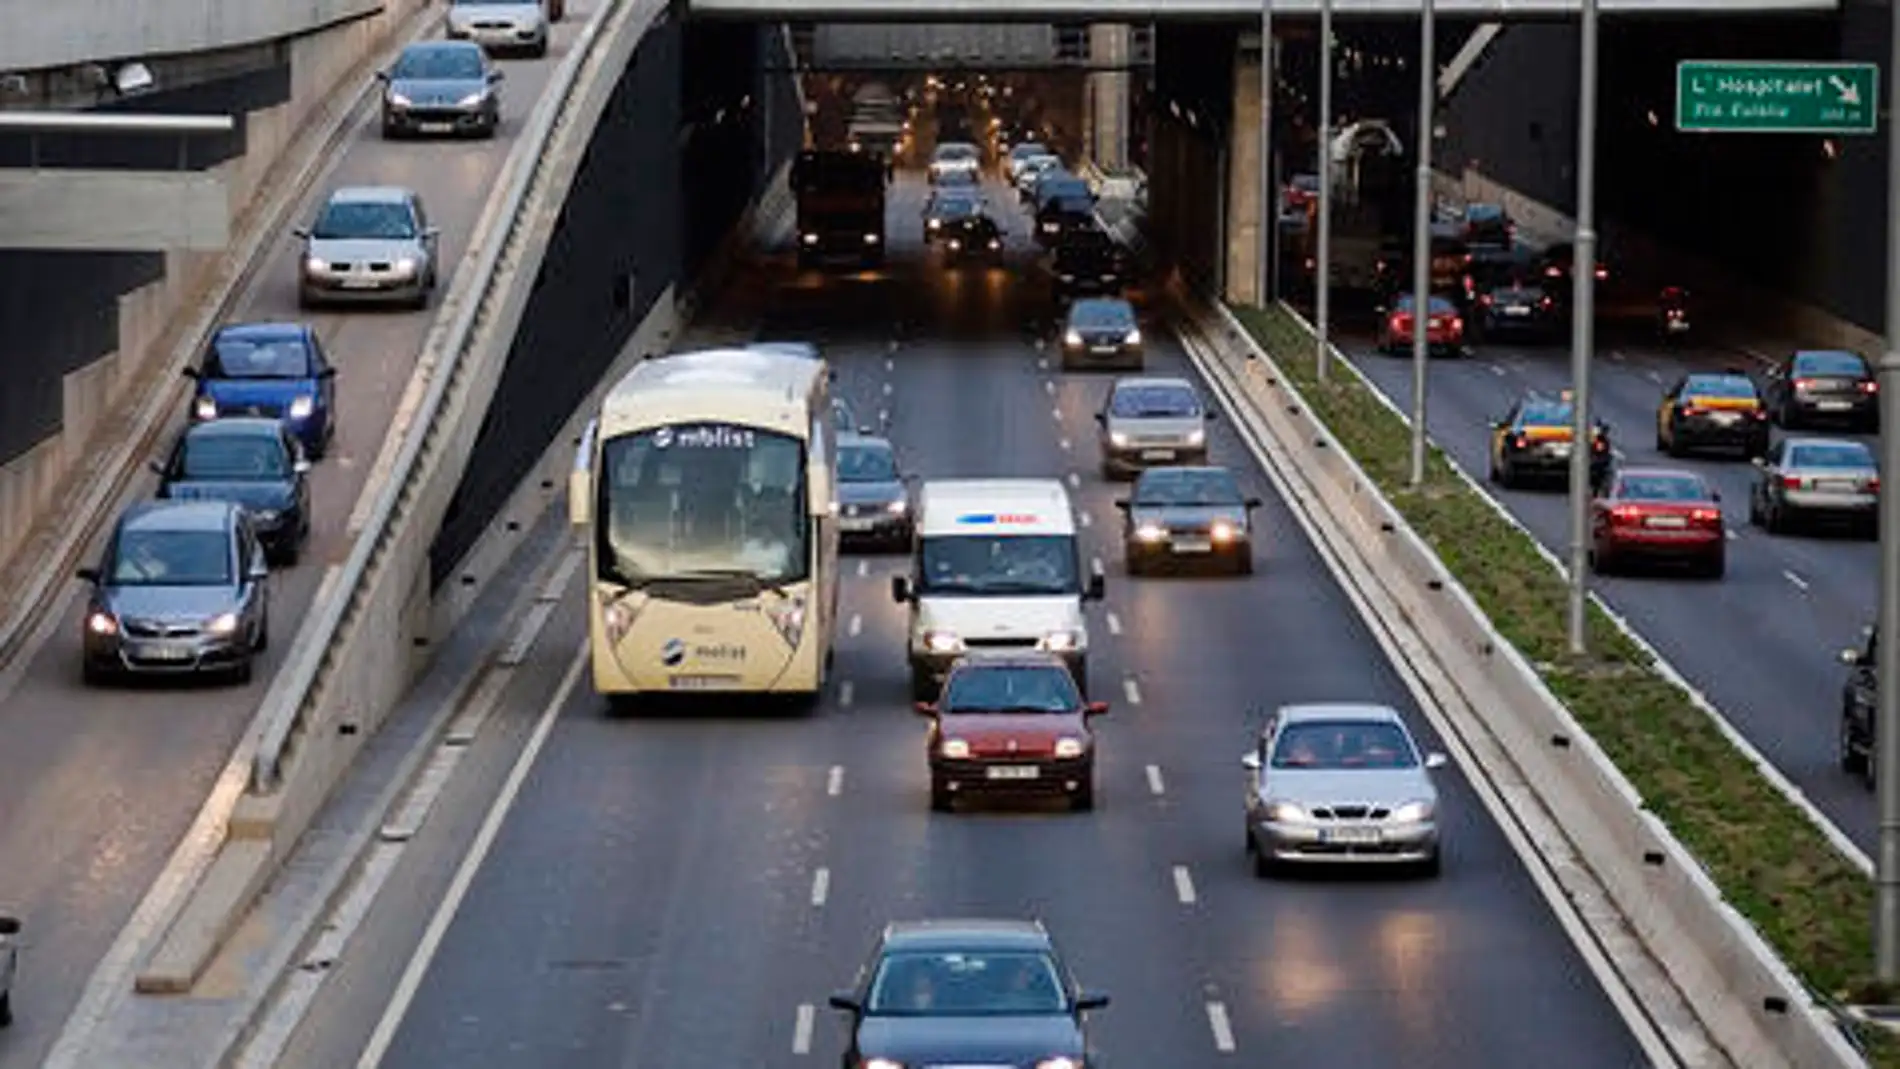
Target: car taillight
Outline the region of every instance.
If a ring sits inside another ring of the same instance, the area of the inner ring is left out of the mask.
[[[1618,523],[1632,523],[1639,522],[1644,514],[1640,508],[1629,506],[1619,506],[1611,509],[1611,518]]]
[[[1722,515],[1719,509],[1709,508],[1696,508],[1690,513],[1690,517],[1693,522],[1704,524],[1720,523]]]
[[[1600,266],[1596,268],[1595,275],[1596,279],[1600,281],[1607,280],[1608,271],[1606,267]]]
[[[1523,434],[1518,434],[1514,440],[1515,447],[1521,449],[1528,447],[1529,441],[1528,437]]]
[[[1548,308],[1553,305],[1553,298],[1546,296],[1540,302],[1542,307]]]
[[[1592,436],[1592,450],[1598,452],[1606,452],[1609,448],[1609,443],[1607,438],[1599,433]]]
[[[1395,333],[1409,333],[1412,328],[1412,321],[1410,315],[1393,315],[1390,321],[1390,329]]]
[[[1450,322],[1450,331],[1453,335],[1457,335],[1461,334],[1464,328],[1464,323],[1461,317],[1454,316]]]
[[[1685,417],[1695,417],[1703,414],[1703,410],[1695,406],[1691,405],[1682,407],[1681,414]]]
[[[1545,269],[1545,276],[1551,278],[1558,278],[1562,276],[1563,272],[1561,268],[1554,266],[1550,266]]]
[[[1783,475],[1781,478],[1781,485],[1787,489],[1800,489],[1803,485],[1804,481],[1802,477],[1797,475]]]
[[[1870,394],[1878,392],[1878,383],[1873,380],[1862,381],[1860,385],[1861,392]]]
[[[1793,386],[1798,390],[1807,390],[1813,388],[1815,384],[1815,380],[1798,378],[1793,381]]]
[[[1766,421],[1768,413],[1763,409],[1758,407],[1751,410],[1750,414],[1755,421]]]
[[[1480,303],[1486,306],[1491,306],[1494,302],[1493,297],[1488,294],[1480,296]]]
[[[1879,491],[1881,482],[1879,476],[1870,476],[1864,482],[1864,487],[1866,491],[1871,493]]]

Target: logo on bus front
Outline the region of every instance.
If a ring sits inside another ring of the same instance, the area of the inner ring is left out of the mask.
[[[677,666],[684,661],[686,654],[686,645],[684,641],[679,639],[670,639],[661,646],[661,661],[664,666],[671,667]]]
[[[721,424],[705,424],[673,427],[660,427],[653,430],[651,440],[655,449],[681,448],[751,450],[757,445],[753,429]]]
[[[733,663],[746,661],[748,655],[746,647],[725,642],[689,645],[686,641],[676,638],[667,640],[660,648],[660,660],[664,667],[678,667],[688,659],[689,653],[694,660]]]

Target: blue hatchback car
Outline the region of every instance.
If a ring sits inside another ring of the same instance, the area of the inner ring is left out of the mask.
[[[194,422],[236,416],[276,418],[284,422],[302,444],[308,457],[322,458],[335,434],[335,368],[329,361],[312,326],[295,323],[230,324],[216,331],[199,366],[186,368],[184,374],[198,382],[191,413]]]

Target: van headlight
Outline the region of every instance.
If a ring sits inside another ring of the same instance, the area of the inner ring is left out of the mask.
[[[1059,759],[1066,758],[1074,758],[1082,756],[1085,748],[1080,739],[1066,737],[1057,740],[1054,750],[1054,756]]]
[[[193,412],[194,417],[201,420],[208,420],[215,419],[218,414],[217,404],[213,398],[208,396],[200,396],[195,400]]]
[[[1044,636],[1039,645],[1042,649],[1057,652],[1073,651],[1079,648],[1081,640],[1081,634],[1074,630],[1065,629],[1053,631]]]
[[[1435,804],[1429,801],[1420,800],[1406,803],[1393,809],[1389,819],[1399,823],[1419,823],[1431,820],[1435,814]]]
[[[1158,542],[1164,540],[1167,536],[1167,530],[1159,525],[1151,523],[1144,523],[1138,526],[1135,533],[1138,540],[1144,542]]]
[[[288,408],[289,419],[297,420],[308,419],[314,412],[314,397],[306,395],[297,397],[292,400]]]
[[[867,233],[863,235],[863,243],[868,246],[873,246],[878,244],[880,240],[879,235],[872,233]]]
[[[924,632],[922,639],[925,649],[932,653],[955,653],[963,649],[963,642],[957,634],[951,631],[934,629]]]
[[[1231,542],[1239,536],[1239,531],[1236,525],[1229,521],[1221,520],[1212,523],[1210,527],[1210,536],[1213,541],[1222,543]]]
[[[971,751],[968,741],[961,739],[952,738],[943,740],[940,746],[940,756],[949,759],[968,759],[971,755]]]
[[[1186,437],[1188,444],[1193,447],[1197,447],[1203,445],[1205,441],[1205,430],[1197,428],[1189,432]]]

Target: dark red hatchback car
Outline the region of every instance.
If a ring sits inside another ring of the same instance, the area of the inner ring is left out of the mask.
[[[1607,573],[1636,559],[1691,563],[1706,577],[1719,578],[1725,573],[1726,533],[1719,496],[1699,475],[1683,469],[1627,469],[1616,473],[1593,502],[1591,564],[1596,572]]]
[[[1089,720],[1107,711],[1106,702],[1086,702],[1064,662],[1055,654],[1029,650],[971,652],[952,665],[937,703],[917,703],[917,712],[934,720],[927,739],[933,810],[949,811],[958,797],[973,793],[1054,795],[1067,798],[1075,810],[1094,808],[1094,735]]]

